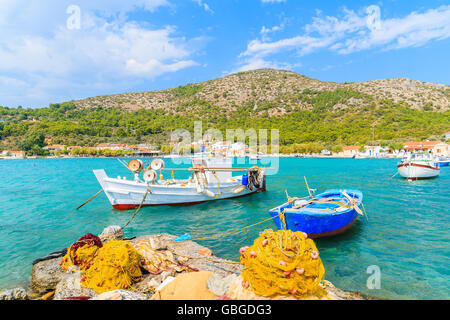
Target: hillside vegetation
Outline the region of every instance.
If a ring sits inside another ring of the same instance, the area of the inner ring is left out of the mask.
[[[450,86],[403,79],[390,79],[356,83],[339,83],[318,81],[289,71],[262,69],[232,75],[218,79],[155,92],[129,93],[94,97],[81,100],[51,105],[47,108],[32,109],[0,107],[0,148],[20,147],[20,142],[29,138],[44,135],[46,143],[58,143],[83,146],[103,142],[149,143],[168,144],[171,130],[182,128],[192,130],[194,121],[203,119],[203,129],[216,128],[221,130],[239,128],[280,129],[280,144],[289,147],[314,143],[330,148],[337,145],[369,143],[373,139],[380,144],[411,139],[440,139],[450,128]]]

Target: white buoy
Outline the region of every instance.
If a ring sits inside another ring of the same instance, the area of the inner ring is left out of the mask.
[[[245,188],[246,187],[242,185],[240,186],[233,191],[234,194],[238,194],[242,192]]]
[[[215,197],[215,193],[214,193],[211,191],[207,189],[206,188],[203,192],[203,194],[209,197],[213,198]]]

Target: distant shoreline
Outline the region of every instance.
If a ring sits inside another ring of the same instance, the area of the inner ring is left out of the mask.
[[[44,159],[83,159],[106,158],[104,159],[113,158],[156,158],[171,159],[170,157],[162,156],[135,156],[137,157],[129,156],[31,156],[29,157],[21,157],[17,158],[11,157],[0,157],[0,160],[21,160]],[[331,159],[399,159],[402,158],[398,156],[382,157],[364,157],[344,156],[334,155],[330,156],[320,155],[302,155],[300,156],[296,154],[281,154],[279,155],[270,155],[262,156],[259,160],[266,158],[292,158]],[[236,157],[230,157],[233,158],[249,158],[249,156],[238,156]],[[193,156],[176,156],[175,158],[182,158],[191,157]],[[258,161],[253,159],[252,159],[249,161]]]

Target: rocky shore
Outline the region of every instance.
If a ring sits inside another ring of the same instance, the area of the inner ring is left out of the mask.
[[[57,257],[50,256],[46,259],[39,261],[33,265],[30,288],[18,288],[0,291],[0,300],[23,300],[42,299],[65,300],[69,299],[116,300],[154,300],[163,286],[186,273],[186,271],[178,272],[174,270],[170,271],[165,271],[159,274],[144,273],[142,280],[134,285],[133,290],[117,290],[109,291],[99,294],[93,290],[81,286],[82,275],[79,271],[67,273],[60,267],[61,255]],[[174,237],[168,234],[157,234],[128,239],[124,239],[132,243],[145,239],[150,240],[155,250],[167,250],[173,253],[174,258],[180,263],[200,272],[208,274],[207,289],[216,297],[225,296],[242,272],[242,265],[215,256],[211,250],[192,241],[177,242],[171,241]],[[326,290],[326,299],[345,300],[362,300],[366,298],[355,292],[347,292],[334,287],[329,281],[323,280],[320,285]],[[111,233],[107,227],[100,237],[105,242],[117,239],[123,240],[122,232]],[[186,296],[186,300],[193,298]]]

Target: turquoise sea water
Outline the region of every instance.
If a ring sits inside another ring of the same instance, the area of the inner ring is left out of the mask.
[[[326,271],[325,277],[342,289],[359,291],[382,298],[399,299],[450,299],[450,212],[449,203],[450,167],[443,167],[439,179],[410,182],[397,177],[388,180],[396,171],[396,160],[372,159],[345,159],[281,158],[279,173],[268,177],[266,192],[239,199],[219,201],[184,207],[144,207],[125,231],[127,237],[164,232],[179,235],[189,232],[194,238],[221,233],[255,223],[269,217],[267,211],[285,201],[285,187],[291,196],[306,196],[306,192],[303,176],[307,176],[309,185],[321,192],[328,188],[355,188],[362,191],[369,221],[361,217],[347,233],[336,237],[316,240]],[[87,158],[83,159],[50,159],[0,160],[0,289],[29,283],[33,260],[68,246],[87,232],[98,234],[108,225],[123,225],[132,215],[134,211],[113,211],[104,193],[78,211],[74,209],[100,189],[91,169],[104,168],[111,177],[130,175],[116,159]],[[235,260],[239,259],[239,248],[252,242],[264,228],[276,228],[272,221],[233,235],[199,242],[213,249],[216,255]],[[368,278],[367,267],[377,265],[381,271],[381,289],[369,290],[365,284]],[[170,161],[166,159],[166,167],[172,167]]]

